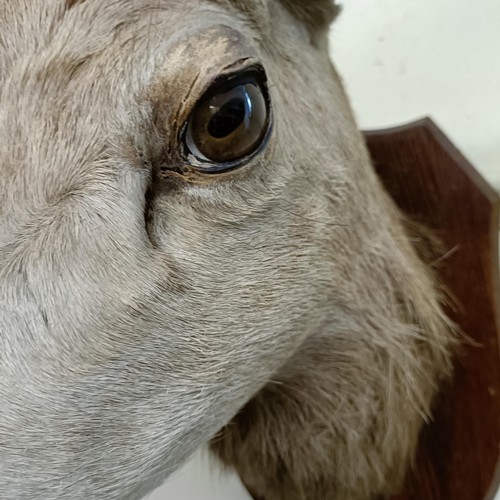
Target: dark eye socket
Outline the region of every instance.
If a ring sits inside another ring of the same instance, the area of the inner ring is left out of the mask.
[[[187,123],[184,136],[184,145],[188,157],[196,167],[205,172],[212,173],[226,171],[240,166],[260,150],[267,137],[270,126],[270,107],[265,75],[263,71],[253,70],[237,76],[230,77],[214,85],[196,105]]]

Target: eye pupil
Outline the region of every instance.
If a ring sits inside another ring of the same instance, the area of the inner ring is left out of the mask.
[[[228,136],[238,128],[243,122],[247,114],[247,107],[243,98],[233,98],[222,106],[218,112],[213,116],[208,125],[208,133],[213,137],[217,139],[221,139]]]
[[[183,139],[187,158],[194,167],[208,173],[224,171],[241,165],[260,150],[268,134],[270,119],[270,109],[264,72],[253,70],[240,76],[230,78],[213,86],[197,104],[188,121]]]

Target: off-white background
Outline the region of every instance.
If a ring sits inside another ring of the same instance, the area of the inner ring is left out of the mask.
[[[343,0],[344,10],[332,30],[331,51],[338,68],[343,77],[361,128],[378,128],[396,125],[427,115],[431,116],[491,184],[500,190],[500,0],[352,0]],[[225,474],[214,464],[210,465],[201,452],[161,488],[149,496],[147,500],[250,500],[236,476]]]

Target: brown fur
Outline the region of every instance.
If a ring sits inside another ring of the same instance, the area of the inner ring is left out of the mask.
[[[365,352],[354,346],[360,339],[340,340],[321,336],[306,343],[290,362],[212,441],[211,448],[227,465],[235,466],[253,497],[258,500],[361,500],[371,498],[388,498],[400,490],[411,463],[420,426],[430,413],[429,407],[414,416],[413,424],[408,418],[398,422],[401,414],[409,415],[415,402],[407,386],[406,373],[390,367],[393,363],[384,346],[379,349],[367,343]],[[402,219],[405,230],[417,253],[430,269],[436,268],[443,249],[435,235],[424,226],[409,219]],[[418,358],[431,358],[437,353],[415,338],[416,345],[407,353]],[[417,325],[422,321],[408,311],[407,323]],[[419,376],[432,378],[432,365]],[[380,392],[370,394],[378,384]],[[399,389],[407,394],[397,395]]]
[[[304,2],[293,0],[282,0],[282,2],[296,18],[307,26],[311,33],[313,42],[316,43],[319,37],[323,38],[327,28],[334,20],[340,12],[340,6],[330,0],[311,0]]]

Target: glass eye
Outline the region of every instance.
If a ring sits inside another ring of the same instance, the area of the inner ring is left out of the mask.
[[[263,72],[253,71],[241,76],[234,77],[216,85],[198,102],[188,121],[184,141],[188,156],[192,155],[197,162],[199,168],[206,172],[218,172],[228,170],[241,165],[261,148],[268,134],[270,119],[270,108],[265,77]]]

